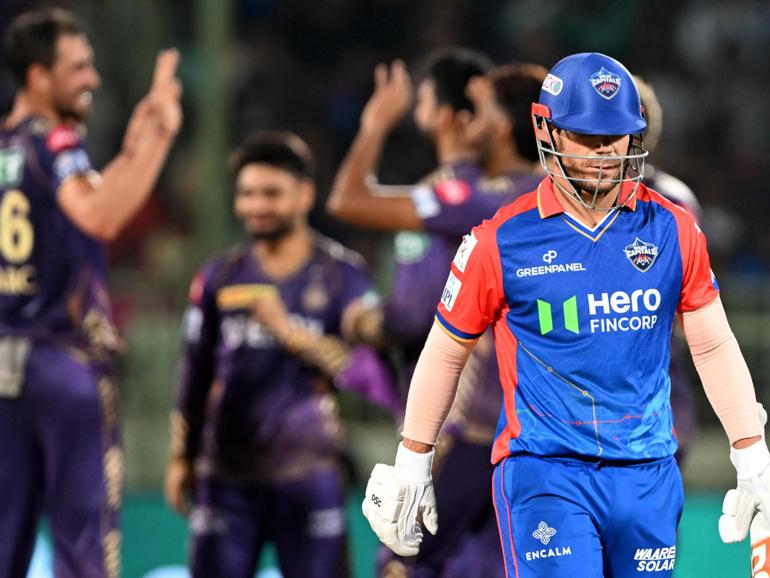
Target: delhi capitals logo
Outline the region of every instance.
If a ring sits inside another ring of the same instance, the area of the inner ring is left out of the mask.
[[[618,92],[621,84],[621,76],[609,71],[602,66],[599,71],[590,76],[590,82],[599,95],[608,100],[612,99]]]
[[[624,247],[624,252],[627,257],[635,268],[641,272],[645,272],[651,268],[655,261],[658,255],[658,247],[654,244],[645,242],[636,237],[633,243]]]

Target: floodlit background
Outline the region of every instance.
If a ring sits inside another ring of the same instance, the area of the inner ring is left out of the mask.
[[[430,50],[455,43],[485,50],[496,62],[533,61],[549,67],[568,53],[599,50],[617,58],[656,87],[664,112],[664,133],[651,161],[690,184],[704,206],[704,228],[729,317],[752,372],[760,400],[770,401],[770,236],[767,232],[770,215],[770,105],[770,4],[765,0],[681,0],[677,2],[633,0],[155,0],[87,0],[39,3],[1,0],[0,30],[15,13],[33,6],[56,4],[72,8],[87,21],[103,82],[89,126],[91,157],[101,167],[117,152],[129,113],[148,85],[155,52],[163,46],[177,45],[182,55],[180,75],[184,85],[185,124],[160,184],[147,207],[110,250],[116,312],[129,349],[119,368],[124,401],[128,491],[125,510],[124,575],[129,578],[182,576],[159,568],[184,562],[184,524],[163,507],[160,493],[168,438],[167,417],[173,397],[180,317],[190,276],[206,255],[240,238],[230,210],[231,180],[224,168],[228,151],[251,130],[267,128],[295,130],[312,145],[319,165],[319,206],[323,205],[332,177],[357,128],[359,114],[372,89],[371,72],[376,63],[402,57],[412,67]],[[725,440],[701,390],[697,391],[700,429],[685,469],[688,500],[681,531],[677,578],[748,576],[748,545],[724,546],[717,541],[716,524],[721,493],[734,481]],[[372,577],[374,538],[358,512],[359,489],[374,460],[392,460],[396,433],[383,414],[350,397],[342,399],[351,439],[352,474],[350,519],[354,569],[358,578]],[[407,122],[394,133],[381,167],[385,182],[412,182],[432,167],[431,149]],[[312,222],[324,232],[363,252],[378,270],[380,283],[387,283],[387,237],[340,226],[317,209]],[[33,575],[47,576],[46,546],[43,540]],[[8,75],[0,75],[0,101],[8,102],[13,89]]]

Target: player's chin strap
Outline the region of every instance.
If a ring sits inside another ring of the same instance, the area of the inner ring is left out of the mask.
[[[545,161],[541,156],[541,162],[556,187],[564,194],[570,197],[586,209],[607,212],[623,207],[634,198],[643,177],[643,173],[633,169],[634,174],[629,174],[629,168],[633,163],[625,156],[612,156],[600,157],[584,155],[574,155],[545,150],[545,152],[552,155],[560,172],[556,172],[546,167]],[[561,161],[562,157],[585,159],[592,159],[601,158],[598,179],[585,179],[571,176]],[[607,207],[597,206],[598,200],[602,197],[599,190],[600,183],[614,183],[616,188],[615,199],[611,205]],[[621,165],[620,178],[604,178],[605,165],[619,161]],[[622,184],[627,180],[633,181],[634,187],[621,203],[620,199]],[[592,195],[590,202],[585,202],[580,190]],[[643,158],[648,154],[645,150],[643,155],[632,155],[641,157],[639,162],[643,165]],[[561,177],[569,186],[565,187],[557,177]],[[592,183],[594,187],[592,192],[589,187]]]

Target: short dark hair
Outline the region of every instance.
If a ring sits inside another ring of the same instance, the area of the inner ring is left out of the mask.
[[[49,69],[53,66],[56,56],[56,45],[59,38],[65,35],[85,35],[85,28],[75,14],[62,8],[47,8],[23,13],[15,18],[8,28],[5,37],[4,50],[6,63],[16,82],[21,86],[25,86],[27,71],[31,65],[38,63]]]
[[[518,63],[501,66],[493,70],[491,74],[497,102],[505,113],[512,126],[512,138],[521,156],[533,162],[539,159],[537,147],[533,132],[531,111],[532,103],[538,101],[541,86],[548,72],[545,68],[537,64],[525,63]]]
[[[473,104],[466,94],[466,88],[470,79],[475,76],[485,75],[493,66],[491,59],[481,52],[463,47],[450,47],[433,52],[429,55],[422,67],[421,79],[433,81],[437,102],[444,105],[448,105],[456,111],[465,110],[474,111]]]
[[[256,133],[246,139],[243,144],[234,151],[231,157],[230,166],[236,175],[247,165],[255,163],[264,163],[285,170],[299,179],[313,180],[315,176],[315,162],[310,148],[300,137],[293,133],[284,131],[265,131]]]

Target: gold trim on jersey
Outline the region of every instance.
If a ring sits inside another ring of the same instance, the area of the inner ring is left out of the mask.
[[[269,284],[241,284],[224,287],[218,290],[216,298],[218,309],[223,310],[248,309],[252,307],[256,299],[265,296],[272,296],[278,294],[278,289],[275,285]]]
[[[169,454],[170,459],[181,459],[186,457],[187,449],[187,442],[189,434],[189,423],[178,409],[173,409],[169,417],[170,423],[170,447]]]
[[[103,541],[103,549],[104,565],[108,578],[119,578],[120,574],[122,532],[117,529],[113,529],[104,536]]]
[[[614,222],[620,214],[619,209],[615,214],[605,225],[596,236],[592,236],[581,229],[572,223],[569,222],[566,218],[562,217],[565,223],[574,230],[578,233],[584,236],[589,239],[594,243],[598,242],[598,241]]]
[[[458,342],[463,343],[469,343],[478,340],[480,336],[475,337],[471,338],[464,338],[457,335],[448,330],[444,325],[438,318],[434,316],[434,323],[438,325],[443,331],[453,339]]]
[[[118,446],[114,445],[105,453],[103,461],[105,478],[105,486],[108,505],[110,509],[117,510],[121,507],[122,501],[124,470],[124,458],[122,449]]]

